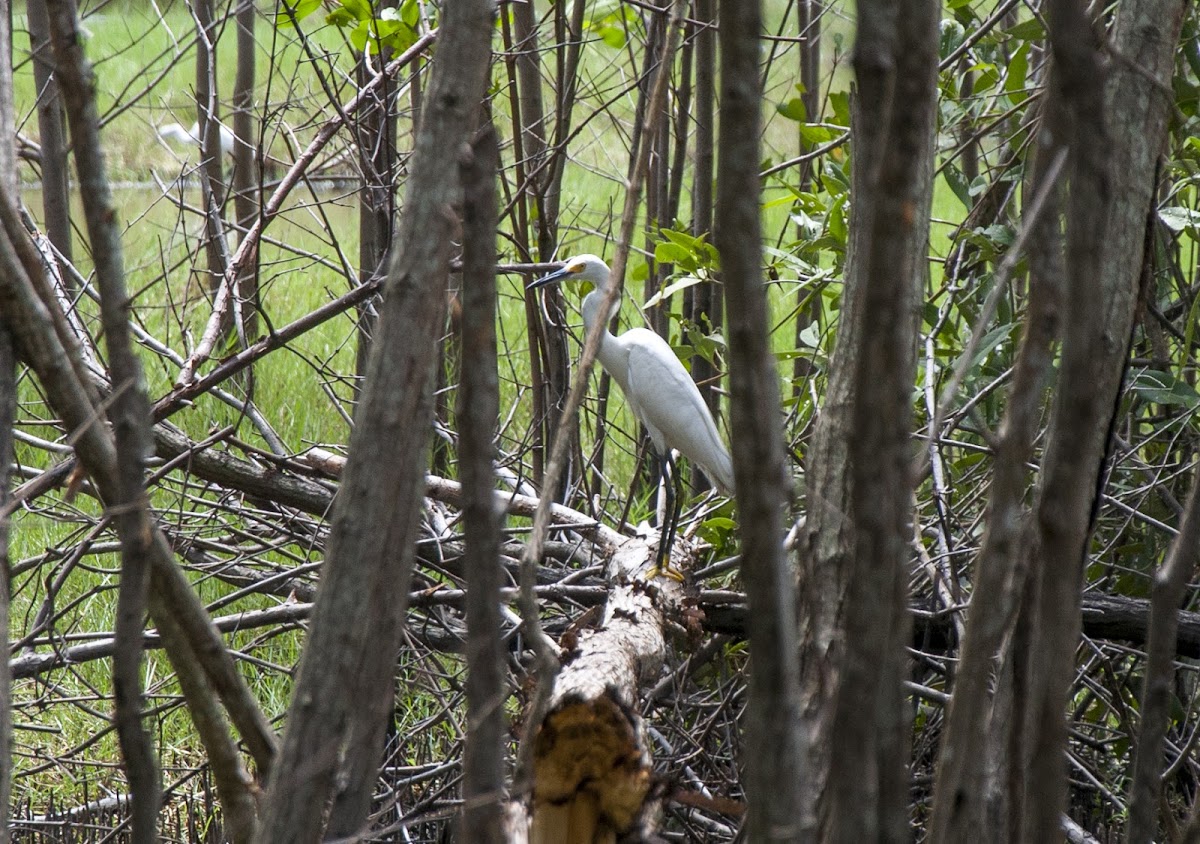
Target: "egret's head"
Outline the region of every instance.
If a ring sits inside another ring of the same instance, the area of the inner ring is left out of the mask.
[[[609,281],[610,271],[605,262],[597,256],[589,254],[584,254],[567,259],[560,268],[549,274],[533,282],[529,285],[531,289],[568,280],[590,281],[599,289],[605,289]]]

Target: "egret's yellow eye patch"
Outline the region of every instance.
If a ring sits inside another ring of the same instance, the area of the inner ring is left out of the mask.
[[[568,272],[573,274],[577,274],[583,272],[586,266],[582,263],[579,263],[572,265],[568,268]]]

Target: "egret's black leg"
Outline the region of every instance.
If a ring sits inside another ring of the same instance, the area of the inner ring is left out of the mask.
[[[682,581],[682,575],[670,567],[670,551],[673,545],[680,512],[681,500],[681,484],[676,464],[669,449],[662,461],[661,466],[665,497],[664,520],[660,528],[660,539],[654,575],[663,575]]]

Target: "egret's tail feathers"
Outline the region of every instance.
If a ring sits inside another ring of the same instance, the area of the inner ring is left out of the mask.
[[[711,461],[702,467],[710,480],[720,487],[722,492],[732,497],[735,490],[734,475],[731,457],[727,451],[723,451]]]

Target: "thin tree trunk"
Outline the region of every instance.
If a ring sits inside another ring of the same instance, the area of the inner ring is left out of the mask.
[[[72,261],[72,233],[70,217],[70,176],[67,153],[68,149],[65,125],[58,83],[54,76],[45,0],[27,0],[27,15],[35,84],[38,95],[37,105],[39,136],[41,152],[42,197],[44,222],[51,242],[67,262]]]
[[[1169,105],[1153,81],[1169,86],[1186,3],[1182,0],[1148,0],[1142,3],[1125,3],[1119,8],[1112,38],[1115,49],[1135,63],[1114,68],[1114,77],[1108,88],[1112,138],[1126,143],[1139,139],[1143,142],[1117,148],[1136,157],[1129,178],[1140,179],[1143,186],[1136,198],[1146,202],[1152,211],[1154,183],[1144,177],[1154,172],[1164,142]],[[1200,478],[1195,477],[1180,532],[1153,585],[1148,656],[1132,782],[1129,794],[1129,823],[1126,840],[1130,844],[1144,844],[1153,838],[1163,763],[1162,746],[1174,676],[1173,654],[1178,632],[1178,612],[1188,580],[1195,568],[1200,518]],[[1114,166],[1115,190],[1124,189],[1125,168]],[[1133,222],[1134,205],[1124,222]]]
[[[700,29],[695,38],[696,86],[693,113],[695,125],[695,155],[692,203],[692,235],[711,234],[713,216],[714,132],[716,48],[716,17],[715,0],[695,0],[695,13]],[[722,299],[714,282],[708,282],[688,287],[685,293],[685,309],[692,322],[702,330],[720,331],[722,324]],[[715,418],[719,414],[720,396],[716,381],[717,369],[706,357],[698,355],[692,357],[692,375]]]
[[[335,510],[320,593],[300,669],[281,753],[263,805],[260,841],[320,841],[327,800],[334,799],[325,834],[335,838],[358,833],[367,816],[387,718],[393,707],[394,660],[406,607],[433,410],[434,361],[444,319],[453,222],[444,210],[459,202],[457,160],[485,92],[494,6],[489,0],[468,0],[446,5],[432,84],[417,140],[409,184],[380,313],[380,329],[373,350],[350,444],[349,460]]]
[[[1112,78],[1106,88],[1096,33],[1083,2],[1056,0],[1048,6],[1053,66],[1050,83],[1063,106],[1051,115],[1051,128],[1069,148],[1070,197],[1067,209],[1067,317],[1054,410],[1036,507],[1037,534],[1031,574],[1034,600],[1028,655],[1029,697],[1024,715],[1029,753],[1023,810],[1025,835],[1035,841],[1051,835],[1066,802],[1067,779],[1063,756],[1067,735],[1063,711],[1074,670],[1074,655],[1080,632],[1080,592],[1088,542],[1124,369],[1141,273],[1145,227],[1153,197],[1155,163],[1164,143],[1168,104],[1153,79],[1170,79],[1176,42],[1172,34],[1182,12],[1172,4],[1128,4],[1120,8],[1112,46],[1126,61],[1112,63]]]
[[[258,187],[261,183],[261,172],[257,142],[259,135],[253,111],[256,61],[255,25],[257,10],[253,0],[237,0],[236,24],[237,34],[237,59],[235,83],[232,98],[232,128],[235,137],[233,175],[234,205],[239,242],[245,238],[258,212]],[[258,262],[254,261],[240,269],[237,285],[244,336],[250,341],[256,335],[259,304],[257,277]]]
[[[800,0],[797,4],[797,17],[800,39],[800,76],[803,89],[801,96],[807,122],[820,121],[820,108],[822,101],[820,90],[821,78],[821,17],[824,13],[821,0]],[[794,345],[797,350],[804,347],[802,335],[814,320],[819,302],[812,295],[812,289],[802,284],[796,291],[797,309],[794,330]],[[806,356],[798,355],[793,360],[792,395],[797,398],[804,390],[805,381],[812,371],[812,363]],[[817,162],[805,161],[800,168],[800,190],[810,191]],[[800,154],[808,152],[809,145],[800,133]]]
[[[1032,550],[1028,693],[1024,716],[1029,752],[1024,788],[1023,835],[1026,840],[1048,840],[1056,834],[1067,795],[1065,751],[1067,736],[1064,708],[1074,668],[1074,655],[1080,632],[1079,601],[1088,535],[1106,447],[1107,429],[1099,426],[1112,414],[1113,402],[1098,388],[1104,373],[1097,366],[1119,367],[1128,341],[1128,328],[1115,338],[1120,354],[1104,354],[1105,311],[1109,308],[1111,290],[1098,289],[1100,238],[1106,228],[1109,185],[1105,109],[1097,38],[1083,3],[1078,0],[1052,0],[1047,7],[1054,66],[1050,75],[1051,100],[1060,106],[1047,112],[1048,130],[1068,148],[1069,193],[1066,206],[1066,302],[1064,333],[1052,421],[1035,512],[1036,533]]]
[[[845,290],[825,405],[817,423],[807,476],[810,506],[800,556],[802,773],[805,778],[801,819],[806,837],[837,841],[888,841],[907,837],[907,704],[901,685],[909,619],[906,607],[908,518],[913,479],[909,472],[909,396],[915,377],[917,309],[925,276],[934,143],[937,51],[937,2],[909,0],[890,12],[880,4],[861,2],[854,63],[860,91],[852,115],[855,144],[853,196]]]
[[[394,234],[393,225],[396,211],[393,181],[395,172],[396,136],[395,94],[389,81],[375,91],[356,116],[355,127],[363,183],[359,195],[359,283],[364,284],[386,275],[388,257]],[[359,309],[356,386],[360,387],[366,373],[374,331],[377,323],[377,303],[373,300]],[[360,56],[355,68],[360,86],[374,75],[373,65],[374,61],[385,62],[389,55],[384,51],[373,59],[368,55]]]
[[[1005,729],[993,723],[990,700],[994,659],[1016,619],[1019,599],[1025,587],[1025,559],[1023,541],[1029,528],[1023,512],[1027,489],[1027,470],[1043,407],[1043,391],[1052,370],[1054,346],[1058,338],[1063,298],[1061,239],[1060,234],[1062,147],[1045,134],[1046,144],[1038,150],[1032,194],[1026,201],[1023,226],[1029,233],[1030,291],[1025,331],[1014,369],[1006,416],[1000,428],[985,536],[976,564],[975,584],[951,703],[941,745],[930,840],[950,844],[997,832],[988,818],[989,803],[1002,783],[986,783],[994,758],[978,751],[989,744],[989,732],[1003,733]],[[1021,761],[1005,757],[1005,764],[1021,767]],[[996,284],[1007,282],[1005,273],[997,273]]]
[[[1170,716],[1170,705],[1175,682],[1174,653],[1178,627],[1178,608],[1184,599],[1190,577],[1195,569],[1200,552],[1200,478],[1194,474],[1192,488],[1181,525],[1167,558],[1155,576],[1152,588],[1152,604],[1144,684],[1140,711],[1141,717],[1129,794],[1130,815],[1125,840],[1131,844],[1147,844],[1152,841],[1157,829],[1156,817],[1161,789],[1161,776],[1164,763],[1163,747]]]
[[[202,205],[206,222],[205,248],[207,258],[210,290],[215,290],[221,285],[225,270],[224,228],[220,214],[225,194],[224,157],[220,141],[220,116],[217,86],[217,60],[214,0],[192,0],[192,8],[197,29],[195,94],[197,106],[198,136],[201,153],[201,183]],[[227,320],[223,326],[226,331],[234,324]],[[237,320],[237,308],[232,311],[232,320]]]
[[[65,91],[68,119],[101,302],[101,320],[106,341],[109,370],[113,393],[107,407],[116,445],[116,472],[106,505],[112,509],[121,547],[121,570],[114,631],[115,646],[113,660],[114,719],[132,797],[131,840],[148,844],[158,839],[157,818],[162,797],[158,762],[153,745],[142,724],[141,643],[149,587],[152,526],[143,473],[143,459],[149,451],[150,410],[141,367],[129,340],[128,311],[130,304],[126,293],[121,243],[100,145],[98,114],[94,98],[95,79],[79,47],[71,43],[76,36],[73,3],[55,3],[51,23],[58,74],[70,87]]]
[[[746,741],[745,755],[748,841],[800,841],[801,790],[794,583],[782,545],[783,517],[789,486],[784,460],[778,373],[770,346],[766,291],[762,270],[759,162],[761,95],[758,61],[762,24],[760,0],[723,0],[721,7],[721,67],[720,146],[715,236],[724,274],[729,320],[731,407],[732,426],[738,433],[732,444],[742,542],[742,575],[748,595],[751,666],[745,723]]]
[[[493,462],[496,456],[493,435],[499,413],[499,394],[496,339],[495,233],[498,213],[496,196],[497,138],[489,123],[474,141],[471,160],[463,165],[464,199],[464,244],[461,383],[459,398],[460,461],[464,499],[467,644],[467,735],[464,749],[462,839],[467,844],[501,844],[504,785],[504,701],[507,695],[501,637],[500,593],[502,572],[498,562],[501,537],[501,515],[495,504]]]
[[[908,841],[908,767],[911,715],[903,686],[910,621],[907,606],[909,521],[914,480],[909,446],[912,385],[915,381],[917,310],[927,272],[924,263],[931,199],[931,168],[936,120],[939,3],[934,0],[911,0],[893,12],[888,3],[859,2],[859,25],[853,60],[860,92],[862,119],[875,125],[857,143],[855,170],[867,170],[857,202],[865,202],[858,282],[862,284],[862,317],[870,328],[861,338],[854,375],[858,387],[850,417],[851,509],[855,538],[846,612],[846,654],[837,690],[830,786],[833,841]],[[896,272],[897,264],[915,269],[909,274]]]

